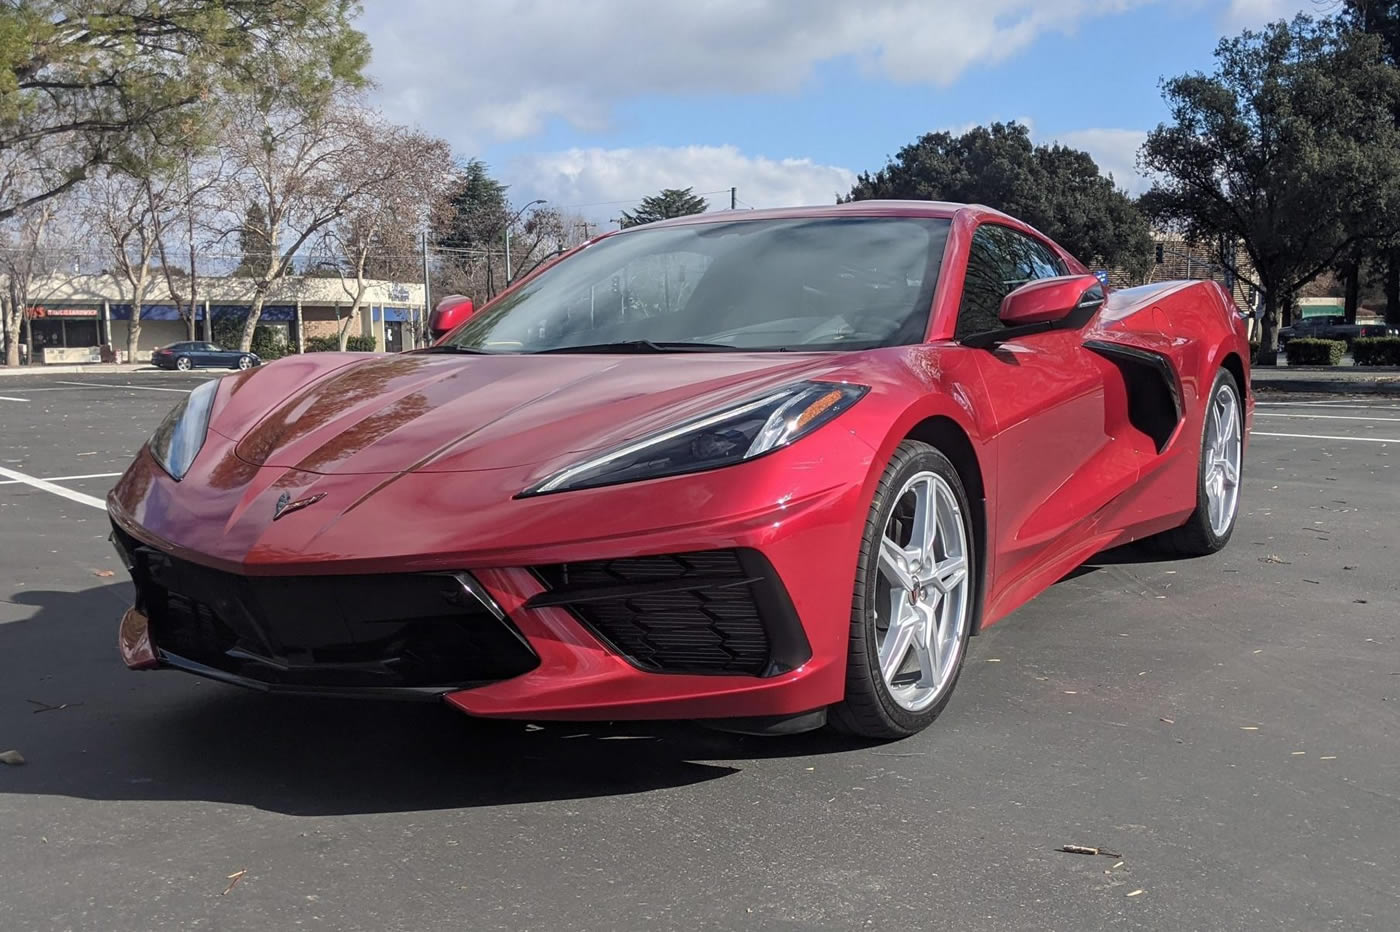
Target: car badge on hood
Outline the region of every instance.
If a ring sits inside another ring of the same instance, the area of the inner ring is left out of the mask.
[[[285,491],[279,497],[275,506],[273,520],[277,520],[289,513],[309,507],[325,497],[326,493],[322,492],[293,501],[289,493]]]

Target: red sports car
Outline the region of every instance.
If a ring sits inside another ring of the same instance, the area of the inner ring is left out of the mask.
[[[1101,550],[1147,537],[1168,554],[1207,555],[1228,543],[1238,512],[1243,446],[1251,418],[1246,323],[1224,290],[1212,282],[1171,282],[1114,292],[1037,230],[988,208],[941,203],[869,201],[819,208],[696,215],[607,235],[565,255],[481,308],[429,348],[391,356],[300,355],[202,384],[157,429],[108,498],[116,543],[136,583],[136,603],[121,622],[121,651],[132,668],[170,667],[266,691],[439,698],[474,716],[550,720],[696,719],[739,731],[783,733],[830,725],[858,735],[892,739],[924,729],[949,702],[970,638]]]

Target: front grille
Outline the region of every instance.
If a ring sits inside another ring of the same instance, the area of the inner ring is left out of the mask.
[[[449,574],[391,574],[328,576],[253,577],[222,572],[176,558],[119,534],[129,558],[141,608],[149,616],[155,647],[164,653],[238,677],[278,687],[371,688],[450,688],[502,680],[537,667],[538,657],[512,625],[470,594],[468,577]]]
[[[719,550],[538,566],[535,571],[550,589],[530,601],[530,606],[560,605],[568,607],[596,635],[639,668],[653,672],[747,675],[771,675],[793,669],[810,657],[810,650],[787,596],[770,565],[757,551]]]

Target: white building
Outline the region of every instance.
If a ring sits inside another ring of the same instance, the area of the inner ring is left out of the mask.
[[[348,334],[374,338],[376,350],[395,352],[423,343],[424,284],[370,281],[359,312],[349,315],[353,300],[340,279],[289,277],[276,284],[266,299],[260,323],[278,332],[287,345],[302,350],[307,338],[335,337],[349,314]],[[59,361],[59,357],[85,358],[97,354],[104,345],[122,355],[126,351],[131,310],[129,285],[110,275],[56,276],[32,282],[30,290],[31,316],[36,357],[45,349],[49,361]],[[245,320],[255,291],[249,278],[198,278],[194,339],[210,339],[209,322],[225,316]],[[149,360],[152,349],[191,338],[186,324],[167,295],[163,280],[157,276],[139,313],[141,323],[137,361]]]

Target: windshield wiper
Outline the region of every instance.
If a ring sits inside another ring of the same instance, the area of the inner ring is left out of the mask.
[[[558,347],[535,351],[536,354],[593,353],[670,353],[693,352],[731,352],[738,351],[737,347],[728,344],[699,342],[674,342],[646,340],[642,339]]]
[[[427,347],[417,350],[414,352],[425,354],[469,354],[484,355],[491,354],[489,351],[452,344],[442,344]]]

